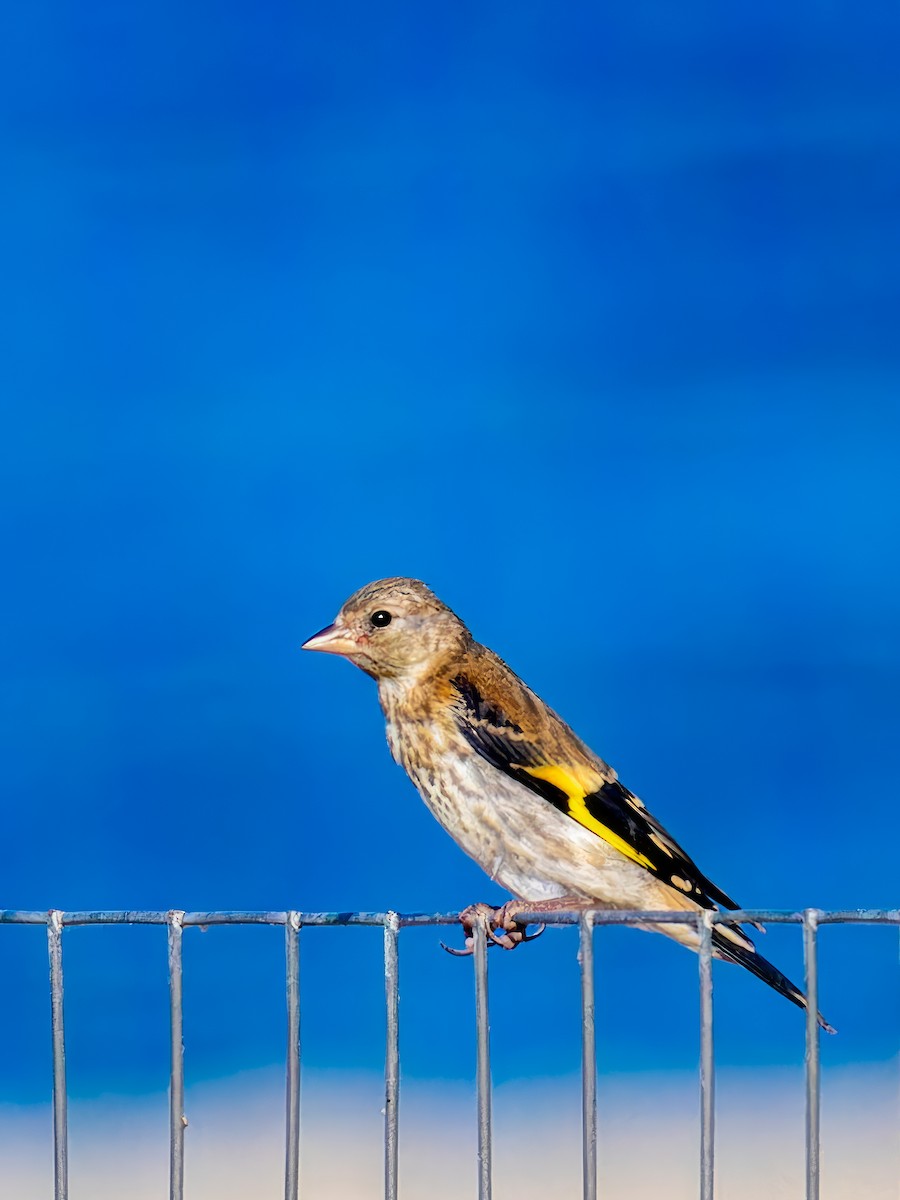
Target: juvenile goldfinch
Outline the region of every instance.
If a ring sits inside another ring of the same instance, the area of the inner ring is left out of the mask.
[[[302,648],[343,655],[377,681],[390,748],[441,825],[490,877],[518,898],[497,910],[475,904],[460,915],[471,946],[472,923],[483,920],[494,941],[510,949],[528,937],[518,913],[594,909],[691,910],[740,907],[702,873],[690,857],[617,776],[496,654],[474,640],[465,624],[419,580],[392,578],[371,583],[346,600],[334,623],[310,638]],[[761,955],[737,923],[712,927],[714,956],[743,966],[794,1003],[805,1008],[805,994]],[[647,925],[693,949],[698,949],[699,932],[686,924]],[[819,1025],[832,1031],[819,1013]]]

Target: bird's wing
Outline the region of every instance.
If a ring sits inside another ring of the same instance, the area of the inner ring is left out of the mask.
[[[498,770],[523,784],[669,886],[702,907],[738,908],[738,904],[708,879],[662,825],[646,809],[642,802],[617,780],[615,772],[589,750],[566,724],[516,677],[505,664],[487,651],[475,658],[453,679],[455,720],[468,745]]]

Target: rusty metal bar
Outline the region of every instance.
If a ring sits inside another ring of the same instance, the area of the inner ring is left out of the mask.
[[[477,1159],[478,1163],[478,1200],[491,1200],[492,1188],[492,1130],[490,1054],[487,960],[487,935],[483,922],[477,922],[473,925],[477,1057],[476,1076],[478,1143]]]
[[[187,1122],[184,1113],[184,1066],[182,968],[183,912],[175,910],[168,913],[168,962],[170,997],[170,1179],[169,1192],[170,1200],[183,1200],[184,1182],[184,1133]]]
[[[121,924],[168,924],[167,911],[137,910],[97,910],[59,913],[61,926]],[[186,927],[245,924],[285,925],[289,914],[283,911],[236,911],[185,912],[182,924]],[[680,911],[623,910],[593,910],[594,925],[695,924],[695,914]],[[860,909],[850,910],[819,911],[818,924],[900,924],[900,909]],[[310,912],[301,914],[301,926],[383,926],[386,912]],[[802,911],[750,909],[710,913],[711,923],[803,923]],[[402,913],[397,915],[400,927],[457,925],[459,921],[459,913]],[[40,910],[0,910],[0,924],[30,924],[46,926],[49,914]],[[551,925],[577,924],[582,913],[543,913],[537,907],[532,913],[520,914],[519,919]]]
[[[712,987],[712,923],[710,911],[704,911],[699,918],[700,1042],[700,1200],[714,1200],[714,1125],[715,1117],[714,1094],[714,1065]]]
[[[582,1126],[583,1194],[584,1200],[597,1200],[597,1080],[596,1057],[593,933],[593,916],[589,911],[581,915],[579,926],[580,933],[579,956],[581,983],[582,1029]]]
[[[597,909],[592,911],[595,926],[604,925],[682,924],[696,925],[696,914],[683,910],[654,911],[650,910],[615,910]],[[803,911],[756,909],[743,909],[711,912],[708,918],[713,925],[737,923],[800,924],[803,920]],[[819,911],[818,924],[875,924],[900,925],[900,909],[858,909]],[[537,904],[532,911],[517,913],[517,920],[531,924],[562,925],[577,924],[581,912],[543,912]],[[436,914],[432,917],[422,914],[402,914],[400,924],[452,924],[458,920],[458,914]]]
[[[399,921],[396,913],[388,912],[384,921],[384,962],[386,1014],[384,1141],[385,1173],[385,1200],[397,1200],[398,1186],[398,1128],[399,1078],[400,1061],[399,1056],[399,968],[398,941]]]
[[[297,1200],[299,1193],[300,1097],[301,1044],[300,1037],[300,953],[299,940],[301,924],[301,913],[292,911],[287,914],[285,926],[286,993],[287,1025],[286,1076],[285,1179],[285,1200]]]
[[[67,1089],[66,1082],[66,1057],[64,1023],[62,946],[62,913],[55,909],[43,915],[47,928],[50,975],[53,1081],[54,1200],[67,1200],[68,1191]]]
[[[806,1200],[819,1200],[820,1167],[819,1150],[820,1128],[820,1068],[819,1049],[817,931],[819,912],[814,909],[806,909],[803,915],[803,935],[806,993],[807,997],[805,1066],[806,1080]]]

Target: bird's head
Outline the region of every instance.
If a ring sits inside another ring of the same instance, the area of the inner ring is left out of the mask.
[[[352,595],[343,605],[334,622],[305,642],[302,648],[336,654],[347,658],[376,680],[418,678],[436,668],[445,658],[461,653],[472,639],[463,622],[420,581],[407,578],[390,578],[370,583]]]

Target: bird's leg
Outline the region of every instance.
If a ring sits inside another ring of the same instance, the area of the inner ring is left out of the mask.
[[[482,902],[471,905],[460,913],[460,921],[466,936],[464,949],[458,950],[442,944],[443,948],[455,956],[467,956],[472,954],[474,949],[474,938],[473,931],[476,924],[482,924],[488,937],[487,947],[497,944],[506,949],[513,949],[520,944],[536,939],[544,930],[543,924],[532,934],[527,933],[528,924],[517,921],[510,907],[518,904],[520,912],[546,906],[520,901],[510,901],[498,908]]]
[[[508,950],[514,949],[522,943],[534,940],[543,933],[545,927],[542,923],[533,934],[528,934],[527,930],[530,923],[519,920],[521,914],[532,912],[577,912],[601,907],[596,899],[590,899],[578,896],[564,896],[549,900],[533,901],[514,899],[497,908],[483,902],[471,905],[460,913],[460,921],[466,936],[464,949],[458,950],[442,944],[443,948],[455,956],[467,956],[472,954],[474,949],[473,927],[480,922],[488,935],[487,947],[496,944]]]
[[[480,902],[471,905],[461,912],[459,918],[465,934],[465,949],[456,949],[441,942],[442,949],[455,956],[470,956],[474,951],[474,927],[479,923],[483,925],[489,939],[492,937],[491,928],[491,919],[496,911],[494,907],[484,902]],[[489,948],[494,942],[488,939],[486,944]]]
[[[528,922],[519,921],[520,914],[537,912],[541,913],[574,912],[584,911],[601,907],[597,900],[571,895],[548,900],[532,901],[517,899],[508,901],[493,913],[489,930],[494,940],[508,949],[512,949],[522,941],[529,941],[540,935],[546,927],[541,923],[537,933],[529,936],[525,934]],[[498,936],[495,930],[502,930],[503,934]]]
[[[534,940],[544,932],[545,926],[541,923],[533,934],[527,934],[529,922],[518,921],[518,914],[545,907],[541,905],[521,900],[510,900],[491,914],[487,930],[493,942],[509,950],[515,949],[518,945]]]

